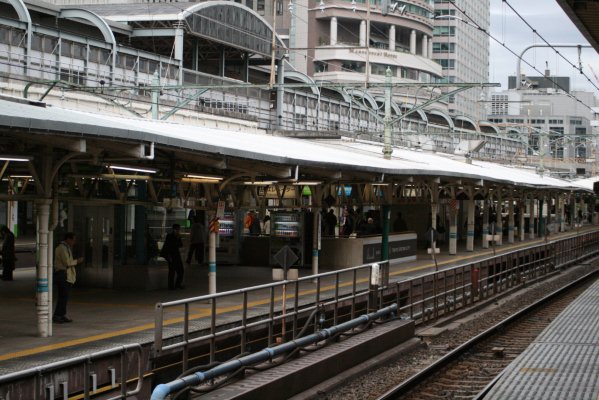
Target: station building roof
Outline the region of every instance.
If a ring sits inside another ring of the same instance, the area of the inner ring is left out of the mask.
[[[557,2],[564,10],[569,17],[597,52],[599,52],[599,4],[596,0],[592,1],[570,0],[557,0]]]
[[[189,33],[200,37],[265,56],[271,57],[272,26],[256,12],[240,4],[231,1],[215,0],[213,1],[131,4],[118,4],[86,5],[86,10],[93,12],[108,20],[124,23],[135,24],[147,23],[162,24],[169,27],[174,23],[186,23]],[[284,44],[279,36],[275,35],[280,48],[285,48]],[[283,57],[280,49],[277,53],[277,58]]]
[[[580,179],[572,181],[572,184],[588,190],[593,191],[594,187],[594,183],[599,182],[599,176],[595,176],[593,177]]]
[[[394,176],[425,176],[480,180],[539,189],[584,190],[580,187],[564,180],[538,175],[532,171],[509,167],[487,162],[474,161],[470,164],[442,155],[395,148],[391,160],[383,159],[381,144],[369,143],[352,140],[323,141],[288,138],[256,133],[248,133],[207,128],[162,121],[102,115],[60,108],[35,102],[15,101],[0,98],[0,133],[15,130],[32,134],[57,134],[83,138],[146,143],[153,142],[156,146],[176,151],[177,149],[207,154],[278,164],[322,168],[333,171],[356,171]]]

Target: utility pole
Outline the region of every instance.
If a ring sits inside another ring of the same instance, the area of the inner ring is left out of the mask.
[[[276,1],[278,0],[273,0],[272,4],[273,10],[272,15],[273,19],[272,30],[271,56],[271,64],[270,77],[269,84],[271,88],[275,85],[275,67],[276,45]]]
[[[544,160],[546,151],[545,148],[545,136],[544,132],[539,131],[539,175],[542,177],[544,174]]]
[[[369,82],[370,70],[370,60],[369,58],[370,48],[369,44],[370,40],[370,1],[372,0],[366,0],[367,13],[366,28],[366,44],[365,42],[366,50],[366,77],[365,82],[367,86]]]
[[[383,154],[385,159],[391,159],[392,151],[392,119],[391,115],[392,83],[392,70],[388,67],[386,71],[385,78],[385,113],[383,121],[384,127],[384,139]]]
[[[152,83],[153,87],[152,92],[152,102],[151,106],[152,114],[152,119],[157,120],[159,117],[159,103],[160,87],[159,89],[160,81],[158,71],[157,69],[154,73]]]
[[[291,0],[290,0],[289,5],[290,18],[289,39],[289,48],[293,49],[296,48],[296,4]],[[289,60],[291,65],[295,66],[295,51],[289,51]]]

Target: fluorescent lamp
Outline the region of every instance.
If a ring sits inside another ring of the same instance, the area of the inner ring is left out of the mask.
[[[24,178],[31,179],[32,177],[32,175],[10,175],[10,178]]]
[[[24,162],[31,161],[31,157],[23,156],[0,156],[0,161],[9,161]]]
[[[200,183],[211,183],[215,184],[220,182],[223,179],[207,178],[202,178],[188,177],[179,178],[181,182]]]
[[[248,185],[255,185],[262,186],[271,185],[275,183],[277,183],[277,181],[245,181],[247,182],[243,182],[243,184]]]
[[[324,182],[320,181],[297,181],[299,182],[294,182],[293,185],[302,186],[315,186],[320,185]]]
[[[213,175],[199,174],[185,174],[184,177],[187,178],[195,179],[212,180],[220,181],[224,179],[224,177],[220,176]]]
[[[131,166],[117,165],[109,165],[108,167],[112,169],[122,170],[147,173],[153,174],[158,172],[156,169],[147,168],[143,168]]]

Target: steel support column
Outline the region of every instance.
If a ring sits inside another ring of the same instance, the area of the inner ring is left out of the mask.
[[[468,200],[467,231],[467,237],[466,250],[470,252],[474,251],[474,246],[475,224],[475,202],[472,194]]]
[[[36,271],[37,280],[36,281],[36,307],[37,315],[38,337],[49,337],[49,330],[48,328],[50,319],[49,298],[48,278],[49,276],[48,246],[49,246],[48,240],[50,207],[51,199],[42,199],[36,201],[39,218],[38,232],[39,234],[39,259]]]

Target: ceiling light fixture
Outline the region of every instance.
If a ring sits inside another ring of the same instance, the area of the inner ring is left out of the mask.
[[[275,183],[277,183],[277,181],[246,181],[242,183],[245,185],[251,185],[264,186],[271,185]]]
[[[324,182],[320,181],[299,181],[291,183],[296,186],[315,186],[320,185]]]
[[[150,168],[144,168],[131,166],[119,165],[109,165],[108,167],[111,169],[123,170],[136,172],[140,172],[154,174],[158,172],[158,170]]]
[[[3,155],[5,156],[0,156],[0,161],[9,161],[24,162],[31,161],[32,158],[27,156],[21,156]]]
[[[221,181],[225,178],[221,176],[202,174],[185,174],[184,176],[185,178],[198,179]]]

